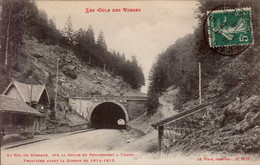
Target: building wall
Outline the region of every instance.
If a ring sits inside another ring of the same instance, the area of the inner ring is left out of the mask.
[[[73,109],[90,122],[91,114],[94,108],[98,105],[102,103],[103,101],[95,101],[86,99],[76,99],[73,98],[69,99],[69,104],[72,108]],[[115,102],[114,103],[124,107],[126,110],[128,114],[129,120],[131,120],[141,115],[146,112],[145,105],[145,100],[128,100],[130,101],[119,102]],[[112,102],[114,101],[104,101],[105,102]]]
[[[33,132],[34,130],[34,126],[35,116],[21,114],[19,113],[4,113],[2,114],[1,114],[4,120],[3,120],[1,124],[4,129],[5,133],[9,134],[18,133],[23,133],[28,131]]]
[[[35,122],[36,121],[38,125],[38,128],[36,130],[42,131],[47,129],[47,121],[46,117],[36,117],[36,118]]]
[[[69,99],[69,104],[72,108],[73,109],[79,114],[85,118],[89,120],[90,119],[89,115],[90,117],[90,112],[92,107],[94,106],[94,102],[90,101],[92,100],[76,99]]]
[[[145,113],[146,111],[146,107],[145,102],[147,101],[141,100],[128,100],[127,102],[123,104],[128,111],[129,117],[130,120],[134,119],[139,116]]]

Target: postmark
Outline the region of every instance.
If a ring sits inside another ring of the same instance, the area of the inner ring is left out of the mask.
[[[239,8],[234,6],[219,6],[207,12],[207,16],[204,25],[204,37],[208,44],[211,49],[219,54],[227,56],[237,55],[241,53],[249,47],[249,46],[254,44],[253,28],[252,15],[252,8],[248,7]]]
[[[251,8],[237,8],[233,9],[219,10],[208,12],[207,23],[208,23],[209,43],[210,47],[232,46],[235,45],[245,45],[252,44],[253,42],[253,27],[251,18],[252,16],[251,11],[252,13]]]

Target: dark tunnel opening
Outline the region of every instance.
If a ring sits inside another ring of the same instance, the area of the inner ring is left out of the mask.
[[[119,129],[123,129],[125,128],[126,120],[126,116],[124,110],[118,105],[114,103],[108,102],[104,103],[103,103],[94,108],[94,109],[91,116],[91,127],[94,128],[102,128]]]

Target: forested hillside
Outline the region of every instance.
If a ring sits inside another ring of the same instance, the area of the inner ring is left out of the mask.
[[[69,16],[63,30],[58,30],[55,24],[55,20],[49,19],[44,11],[39,11],[34,1],[28,0],[19,0],[11,1],[5,0],[1,2],[2,9],[0,26],[1,30],[1,66],[5,71],[2,70],[3,75],[10,68],[14,68],[18,67],[20,53],[24,43],[24,36],[28,36],[31,38],[35,38],[40,42],[49,45],[57,45],[67,50],[73,51],[77,57],[79,59],[87,65],[104,69],[118,76],[122,76],[124,81],[130,84],[133,89],[140,89],[144,84],[144,77],[141,66],[138,63],[134,55],[130,61],[126,59],[123,53],[121,54],[115,51],[112,52],[108,51],[104,36],[101,31],[96,41],[94,37],[94,30],[91,26],[87,29],[74,30]]]
[[[170,97],[166,98],[167,102],[172,103],[175,112],[181,112],[199,104],[198,96],[199,98],[198,85],[199,81],[198,64],[200,61],[202,70],[202,102],[206,103],[210,101],[214,104],[208,115],[204,116],[188,118],[182,122],[176,125],[181,128],[186,128],[185,122],[197,123],[201,126],[191,132],[187,132],[180,138],[183,140],[178,140],[173,137],[168,137],[171,142],[171,151],[195,151],[200,150],[221,151],[251,153],[259,153],[260,149],[260,140],[258,135],[260,131],[259,127],[260,115],[259,107],[260,103],[260,66],[260,56],[259,52],[260,48],[260,44],[259,40],[260,34],[260,12],[260,1],[253,1],[249,0],[245,1],[226,0],[216,1],[208,1],[198,0],[198,9],[195,13],[199,21],[198,26],[193,33],[179,39],[164,52],[159,55],[150,72],[150,81],[149,85],[147,107],[150,114],[157,113],[159,102],[158,97],[163,95],[166,96],[170,93],[177,93],[175,97]],[[205,34],[205,21],[207,17],[207,12],[216,9],[221,9],[229,8],[252,7],[252,15],[254,42],[244,50],[235,55],[223,55],[223,53],[229,53],[228,48],[224,49],[222,54],[218,53],[218,48],[210,48]]]
[[[253,6],[253,18],[254,34],[255,44],[251,46],[244,52],[239,55],[250,61],[252,61],[254,57],[257,53],[254,48],[258,47],[259,25],[259,18],[258,1],[251,1],[239,2],[230,0],[228,1],[212,1],[205,2],[207,1],[199,1],[198,11],[195,12],[199,21],[199,25],[195,30],[194,34],[190,34],[182,38],[177,40],[173,45],[169,46],[167,50],[159,55],[150,72],[149,81],[149,88],[148,92],[149,94],[150,100],[156,100],[155,96],[159,96],[169,87],[174,85],[177,88],[181,88],[182,95],[180,101],[186,101],[192,98],[196,98],[197,94],[193,92],[198,91],[198,63],[201,62],[202,70],[202,75],[205,86],[209,80],[218,75],[217,74],[221,66],[221,60],[230,60],[239,56],[226,57],[217,53],[209,47],[207,40],[205,40],[204,31],[205,33],[204,24],[207,17],[206,12],[216,8],[216,6],[226,5],[231,7],[235,5],[238,7],[249,6]],[[150,110],[153,111],[158,105],[151,106],[151,104],[148,104]],[[248,61],[248,65],[252,64]],[[235,77],[237,75],[229,75]]]
[[[48,122],[51,126],[68,125],[79,125],[89,122],[69,106],[68,101],[69,96],[105,95],[110,94],[115,95],[136,94],[144,84],[144,78],[142,70],[135,57],[129,60],[125,58],[124,53],[121,54],[115,51],[110,52],[107,48],[103,33],[100,33],[98,38],[95,41],[94,34],[94,30],[91,26],[87,29],[82,29],[75,31],[71,23],[71,19],[69,16],[63,30],[56,29],[54,20],[47,18],[45,11],[39,11],[34,1],[30,0],[15,0],[13,1],[5,0],[1,2],[0,19],[0,44],[1,48],[0,53],[0,86],[0,92],[1,94],[12,80],[12,79],[29,84],[45,84],[51,101],[50,109],[52,113]],[[54,114],[54,96],[57,88],[57,108]]]
[[[194,51],[195,47],[195,40],[194,35],[190,34],[182,38],[177,40],[175,44],[170,46],[167,50],[159,55],[157,60],[152,67],[149,78],[150,83],[149,85],[147,106],[150,113],[154,113],[159,104],[158,98],[168,87],[173,86],[176,88],[180,87],[182,94],[180,100],[180,104],[194,97],[194,91],[197,90],[198,83],[197,78],[198,80],[198,71],[197,66],[198,62]]]

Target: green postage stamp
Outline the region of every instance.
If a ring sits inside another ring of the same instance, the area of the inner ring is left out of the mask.
[[[235,8],[237,9],[233,9],[209,11],[207,14],[208,14],[207,20],[208,26],[209,44],[211,48],[220,47],[231,46],[244,45],[253,44],[254,41],[253,36],[252,14],[251,8]]]

